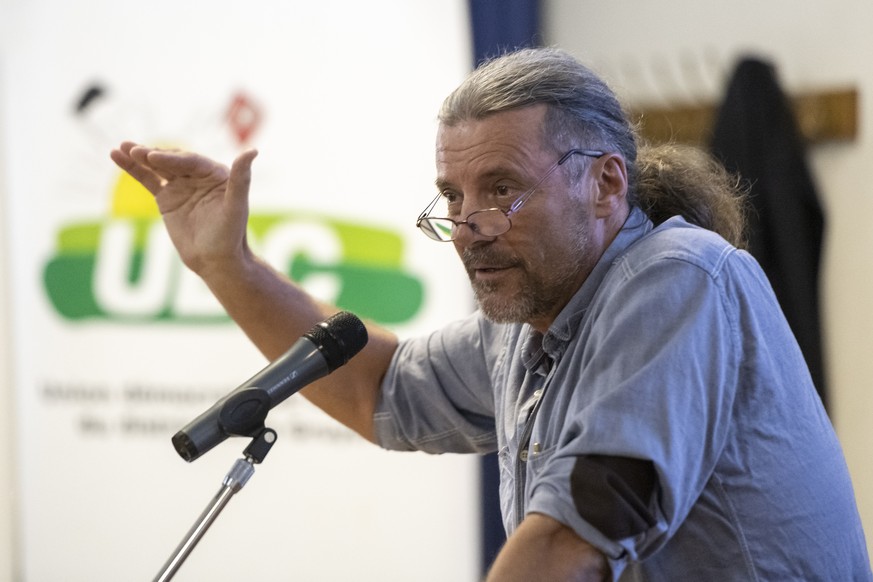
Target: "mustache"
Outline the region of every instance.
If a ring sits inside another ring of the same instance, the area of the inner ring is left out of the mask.
[[[517,265],[523,262],[516,256],[502,252],[490,246],[465,248],[461,255],[461,259],[464,266],[468,272],[474,270],[478,267],[484,265],[499,267],[504,267]]]

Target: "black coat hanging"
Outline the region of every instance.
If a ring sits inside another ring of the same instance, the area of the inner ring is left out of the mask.
[[[822,350],[819,302],[819,273],[824,224],[823,215],[814,183],[807,165],[805,147],[788,101],[779,86],[773,66],[758,59],[747,58],[740,61],[730,81],[713,130],[712,151],[729,169],[751,184],[751,210],[749,214],[749,250],[762,266],[770,281],[809,366],[816,387],[826,405],[826,381]]]

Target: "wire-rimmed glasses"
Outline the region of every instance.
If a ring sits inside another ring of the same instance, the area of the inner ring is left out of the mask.
[[[519,211],[536,190],[556,169],[567,161],[574,154],[597,158],[603,156],[605,152],[593,150],[572,149],[565,154],[553,165],[549,169],[536,184],[517,198],[506,211],[499,208],[490,208],[475,211],[469,214],[465,220],[456,220],[446,217],[432,217],[428,215],[434,209],[443,195],[442,191],[437,195],[419,216],[415,225],[428,237],[438,242],[449,242],[456,238],[462,225],[466,224],[473,232],[488,237],[495,237],[505,233],[512,227],[511,216]]]

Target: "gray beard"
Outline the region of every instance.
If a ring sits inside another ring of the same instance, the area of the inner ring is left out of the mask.
[[[577,269],[561,268],[556,270],[560,275],[547,286],[541,281],[536,281],[527,276],[511,295],[505,296],[501,295],[501,284],[473,282],[474,295],[480,310],[490,320],[496,323],[527,323],[553,312],[557,304],[568,299],[570,282]]]
[[[474,272],[467,266],[467,270],[478,306],[485,317],[496,323],[527,323],[554,312],[557,306],[568,301],[576,289],[572,287],[579,272],[583,269],[591,267],[591,250],[589,246],[589,236],[580,230],[576,235],[574,248],[566,264],[553,266],[553,275],[546,278],[534,278],[524,262],[516,257],[494,260],[499,254],[491,251],[489,247],[465,251],[462,257],[465,267],[484,257],[491,258],[487,262],[498,264],[512,264],[520,267],[524,275],[520,285],[509,293],[502,283],[476,281]]]
[[[523,323],[542,315],[545,309],[543,298],[528,291],[528,285],[523,284],[511,298],[501,301],[494,295],[499,292],[499,286],[495,284],[473,282],[474,295],[480,310],[487,319],[496,323]]]

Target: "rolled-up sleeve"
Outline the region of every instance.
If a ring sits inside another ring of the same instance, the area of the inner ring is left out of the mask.
[[[618,263],[614,268],[616,274],[602,291],[608,300],[594,302],[583,330],[579,353],[566,354],[560,381],[574,387],[556,389],[550,409],[563,416],[563,423],[551,418],[551,426],[560,426],[561,434],[553,436],[556,444],[532,475],[527,511],[547,514],[562,522],[607,554],[617,575],[628,561],[644,559],[663,547],[684,521],[711,477],[730,428],[730,414],[738,383],[738,330],[722,268],[730,250],[717,261],[703,268],[679,256],[653,258],[644,264]],[[622,470],[634,470],[628,476],[645,480],[643,487],[623,482]],[[646,499],[636,499],[633,491],[646,491]],[[609,507],[622,515],[607,516]]]
[[[377,440],[381,447],[397,450],[418,450],[430,453],[486,453],[496,449],[493,388],[489,370],[494,359],[500,357],[499,341],[493,336],[501,332],[477,313],[453,323],[427,336],[401,341],[382,384],[382,394],[374,418]]]

